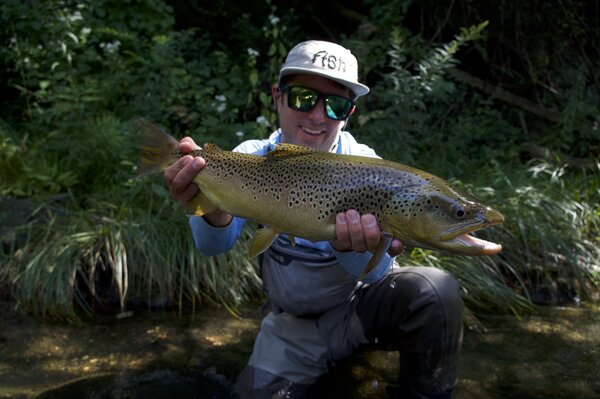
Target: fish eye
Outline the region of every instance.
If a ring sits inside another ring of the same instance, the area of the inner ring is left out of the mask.
[[[460,219],[464,218],[466,214],[466,212],[463,206],[458,205],[454,205],[451,210],[453,217]]]

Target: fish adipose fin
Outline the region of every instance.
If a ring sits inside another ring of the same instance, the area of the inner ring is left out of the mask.
[[[270,228],[266,227],[257,230],[250,246],[250,251],[249,255],[251,259],[259,255],[268,249],[278,236],[279,232]]]
[[[393,235],[388,232],[382,232],[382,237],[376,250],[372,257],[365,268],[361,274],[358,278],[358,280],[363,280],[376,266],[380,261],[389,248],[393,240]]]

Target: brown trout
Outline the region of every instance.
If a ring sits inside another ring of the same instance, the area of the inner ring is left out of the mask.
[[[202,215],[218,209],[267,226],[257,231],[250,248],[250,255],[255,256],[267,249],[279,234],[288,234],[293,242],[293,237],[302,237],[312,241],[335,240],[335,218],[338,213],[353,209],[361,213],[373,213],[385,237],[361,277],[365,276],[387,250],[392,238],[397,238],[407,247],[418,247],[440,250],[463,255],[492,255],[501,251],[501,245],[473,237],[469,233],[504,221],[502,214],[482,204],[474,197],[451,186],[441,178],[405,165],[376,158],[336,154],[290,144],[279,144],[264,157],[222,150],[214,144],[206,144],[204,148],[192,152],[191,156],[202,156],[206,161],[206,165],[193,180],[201,189],[190,205],[189,212]],[[162,171],[183,155],[178,148],[178,141],[154,125],[143,123],[141,127],[141,153],[138,176]]]

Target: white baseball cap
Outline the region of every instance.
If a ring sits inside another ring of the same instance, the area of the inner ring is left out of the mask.
[[[369,92],[369,88],[365,85],[358,82],[358,67],[356,58],[349,50],[337,44],[325,41],[310,40],[298,44],[291,49],[280,71],[279,80],[285,76],[298,73],[316,75],[331,79],[352,90],[357,97],[365,95]]]

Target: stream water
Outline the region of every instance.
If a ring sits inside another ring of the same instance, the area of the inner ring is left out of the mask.
[[[106,318],[94,324],[70,325],[47,323],[12,311],[6,303],[0,309],[0,398],[211,398],[234,398],[231,383],[248,358],[260,320],[255,303],[242,307],[242,319],[237,319],[224,309],[206,308],[180,318],[170,311],[138,312],[126,319]],[[456,392],[457,399],[508,398],[538,399],[547,398],[600,398],[600,306],[542,308],[539,314],[518,319],[511,316],[488,317],[481,320],[485,332],[465,331],[460,380]],[[363,351],[338,364],[318,385],[318,396],[325,398],[386,398],[388,389],[393,386],[398,367],[398,354],[391,352]]]

